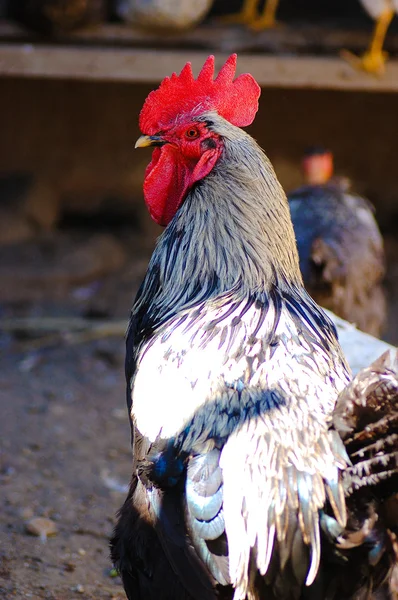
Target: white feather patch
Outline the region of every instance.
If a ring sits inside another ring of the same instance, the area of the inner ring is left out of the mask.
[[[179,433],[198,408],[225,389],[225,382],[232,384],[246,377],[244,386],[269,390],[279,390],[285,402],[248,421],[230,435],[222,451],[220,463],[224,481],[224,514],[228,540],[230,577],[235,587],[235,600],[244,599],[250,592],[249,565],[254,547],[258,571],[265,575],[272,555],[275,539],[281,544],[285,538],[286,511],[293,510],[305,544],[311,547],[311,558],[307,575],[307,585],[314,579],[318,568],[320,552],[318,512],[325,502],[326,493],[336,493],[334,486],[338,479],[338,469],[346,466],[346,462],[334,451],[327,431],[337,396],[347,384],[348,376],[339,354],[324,350],[321,345],[310,343],[284,306],[275,333],[278,344],[272,348],[263,343],[272,329],[275,319],[275,308],[271,305],[253,343],[250,336],[260,321],[261,310],[253,304],[241,317],[239,328],[226,355],[234,318],[240,316],[246,303],[242,302],[231,314],[219,321],[217,333],[202,346],[208,335],[208,324],[222,317],[230,308],[230,304],[216,309],[210,302],[192,328],[188,328],[189,320],[161,331],[139,357],[132,393],[133,417],[140,432],[152,441],[159,435],[165,438],[172,437]],[[243,343],[241,358],[231,358]],[[253,364],[248,379],[248,356]],[[289,476],[293,477],[293,493],[289,488]],[[330,481],[333,492],[326,489]]]

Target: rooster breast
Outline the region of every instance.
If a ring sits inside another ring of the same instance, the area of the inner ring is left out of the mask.
[[[220,298],[204,302],[195,309],[180,313],[158,331],[138,358],[136,371],[132,387],[134,417],[142,434],[153,441],[158,437],[169,438],[184,427],[200,406],[208,405],[232,391],[240,394],[245,390],[249,390],[251,395],[286,385],[286,394],[292,397],[305,395],[309,413],[327,415],[331,413],[339,388],[347,382],[343,371],[336,354],[335,377],[330,387],[330,357],[317,340],[316,322],[312,319],[312,328],[304,329],[287,306],[279,307],[272,302],[257,303],[253,298],[234,299],[233,294],[227,294]],[[148,398],[151,402],[152,412],[147,409]]]
[[[346,466],[346,456],[341,441],[327,431],[338,394],[348,382],[348,373],[341,356],[332,327],[308,296],[306,305],[302,296],[274,291],[262,299],[237,297],[232,293],[204,302],[192,310],[180,313],[160,328],[138,356],[131,392],[133,401],[132,418],[138,431],[151,449],[145,458],[143,470],[161,487],[175,486],[184,464],[186,468],[185,501],[185,519],[191,542],[216,583],[235,585],[235,599],[250,596],[249,565],[255,555],[259,572],[264,576],[278,544],[281,564],[291,561],[292,581],[299,586],[307,579],[310,584],[317,572],[320,558],[319,513],[328,497],[335,508],[335,518],[344,523],[344,501],[339,483],[339,470]],[[164,504],[153,491],[148,493],[156,515]],[[220,548],[225,547],[225,534],[228,540],[228,548],[223,557]]]

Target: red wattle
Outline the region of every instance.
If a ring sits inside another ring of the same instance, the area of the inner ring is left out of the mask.
[[[159,148],[154,148],[152,159],[145,172],[144,189],[145,200],[152,218],[160,225],[165,226],[171,221],[193,184],[203,178],[211,171],[219,156],[219,150],[209,150],[203,153],[198,162],[185,161],[176,148],[168,144]]]

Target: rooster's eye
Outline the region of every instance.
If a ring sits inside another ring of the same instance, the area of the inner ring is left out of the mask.
[[[185,134],[186,138],[191,139],[189,140],[197,139],[195,138],[199,137],[199,131],[195,128],[191,128],[187,130]]]

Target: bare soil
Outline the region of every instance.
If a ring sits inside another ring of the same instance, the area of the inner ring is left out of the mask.
[[[125,599],[119,577],[112,575],[108,543],[115,521],[116,512],[124,500],[131,472],[130,435],[126,406],[123,368],[124,356],[123,336],[84,342],[84,338],[71,341],[66,335],[42,334],[38,337],[20,331],[18,335],[4,332],[0,335],[0,411],[0,478],[2,510],[0,516],[0,598],[4,600],[29,598],[52,600]],[[12,252],[0,249],[0,258],[7,255],[9,279],[1,297],[6,299],[1,305],[1,317],[82,315],[110,318],[121,317],[127,320],[133,295],[145,269],[152,241],[146,245],[141,242],[124,244],[124,252],[129,259],[124,266],[102,278],[69,286],[71,271],[60,272],[56,278],[46,280],[46,270],[37,255],[33,261],[42,274],[42,295],[36,286],[30,299],[26,289],[24,301],[18,288],[18,269],[30,269],[29,256],[13,266]],[[44,541],[27,533],[26,522],[33,517],[46,517],[55,522],[58,533]],[[69,238],[69,250],[76,248],[76,237]],[[68,244],[63,237],[62,252],[68,253]],[[51,251],[46,260],[52,262]],[[99,268],[96,260],[94,272]]]

